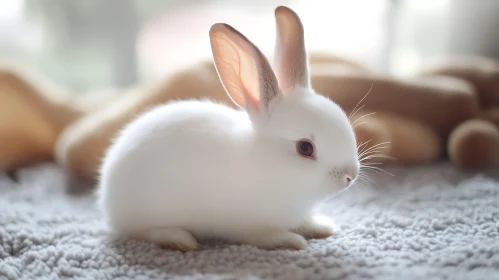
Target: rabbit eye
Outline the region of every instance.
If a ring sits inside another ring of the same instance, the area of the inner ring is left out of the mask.
[[[296,147],[297,151],[301,156],[309,158],[315,158],[315,149],[314,145],[310,140],[304,139],[298,141]]]

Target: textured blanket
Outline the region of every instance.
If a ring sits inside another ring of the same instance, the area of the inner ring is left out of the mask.
[[[185,253],[164,250],[153,244],[136,241],[117,241],[109,238],[94,205],[93,195],[68,193],[68,180],[58,166],[44,164],[19,171],[17,183],[0,173],[0,279],[426,279],[499,279],[499,172],[487,174],[465,174],[446,164],[408,169],[390,169],[394,177],[386,175],[374,177],[375,185],[354,187],[330,200],[322,210],[335,219],[340,230],[336,235],[325,240],[312,240],[304,251],[267,251],[248,246],[229,245],[219,241],[206,241],[201,251]]]

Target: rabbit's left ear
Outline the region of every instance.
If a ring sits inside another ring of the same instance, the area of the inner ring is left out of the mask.
[[[276,71],[276,75],[280,86],[284,94],[288,94],[298,87],[310,88],[310,80],[308,66],[308,60],[305,47],[304,38],[304,29],[301,21],[298,15],[290,9],[281,5],[275,11],[277,30],[277,34],[274,63]]]
[[[270,103],[277,104],[281,95],[276,77],[270,65],[265,57],[259,49],[254,45],[242,34],[227,24],[217,23],[212,26],[210,30],[210,39],[214,61],[220,79],[227,93],[235,104],[248,112],[252,120],[262,119],[263,120],[268,119],[273,108]]]

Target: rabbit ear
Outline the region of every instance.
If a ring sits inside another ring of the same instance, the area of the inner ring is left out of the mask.
[[[227,93],[235,104],[247,111],[250,116],[258,115],[263,117],[270,115],[270,103],[280,95],[280,92],[277,80],[273,71],[267,60],[257,47],[256,47],[243,35],[227,24],[217,23],[212,26],[210,30],[210,41],[215,65],[220,79]]]
[[[275,64],[279,85],[285,94],[289,93],[297,86],[308,88],[310,87],[310,81],[308,67],[308,63],[304,40],[304,29],[301,21],[299,17],[295,12],[288,8],[280,5],[275,11],[277,30],[277,34],[274,66]]]

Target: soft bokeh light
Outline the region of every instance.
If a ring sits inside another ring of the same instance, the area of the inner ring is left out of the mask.
[[[36,18],[27,18],[25,11],[26,7],[25,0],[6,0],[4,1],[0,1],[0,59],[10,59],[9,56],[3,58],[2,51],[13,50],[23,52],[27,55],[30,55],[34,53],[38,53],[42,52],[44,36],[42,28]]]
[[[5,1],[1,1],[0,4],[0,26],[6,26],[16,22],[20,17],[23,13],[24,5],[24,0],[9,0]]]
[[[454,49],[460,50],[449,45],[451,40],[456,40],[456,26],[468,26],[465,21],[457,25],[452,25],[459,15],[451,11],[451,7],[457,7],[457,1],[441,0],[263,0],[256,1],[232,0],[179,1],[165,0],[92,0],[78,1],[56,0],[0,0],[0,60],[15,61],[43,73],[48,78],[79,92],[117,86],[121,87],[162,79],[166,74],[202,59],[212,59],[208,36],[209,27],[216,22],[226,22],[248,36],[271,60],[275,42],[275,21],[272,9],[279,5],[285,5],[294,9],[300,16],[305,26],[306,45],[309,50],[330,53],[359,61],[381,72],[399,76],[410,75],[423,65],[426,60],[443,55]],[[492,37],[488,42],[482,42],[482,49],[493,49]]]
[[[208,31],[211,25],[216,22],[222,22],[229,23],[248,37],[268,56],[272,56],[275,43],[275,19],[271,8],[254,9],[251,13],[246,12],[244,8],[239,8],[233,5],[228,6],[223,3],[195,4],[173,7],[160,13],[143,28],[138,40],[138,51],[141,67],[148,75],[159,76],[183,64],[188,63],[201,59],[209,59],[211,55],[208,37]],[[307,48],[311,51],[327,52],[354,58],[377,67],[384,43],[385,35],[384,17],[387,5],[385,0],[374,0],[370,1],[360,0],[347,1],[335,0],[328,1],[320,0],[310,0],[306,1],[297,1],[289,6],[299,13],[305,27],[306,40]]]

